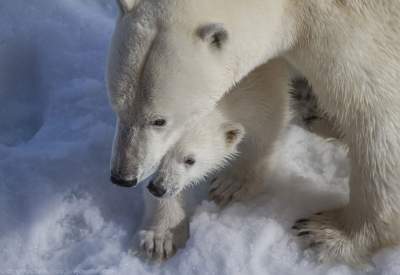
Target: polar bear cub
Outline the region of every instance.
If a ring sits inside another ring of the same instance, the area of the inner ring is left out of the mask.
[[[210,188],[210,195],[217,203],[224,204],[233,199],[239,199],[250,196],[259,191],[263,184],[265,164],[264,159],[271,155],[274,149],[275,142],[281,134],[287,123],[289,118],[288,102],[289,98],[288,70],[286,62],[280,59],[272,61],[256,69],[235,88],[221,100],[213,111],[186,129],[180,139],[167,153],[162,160],[155,179],[150,182],[148,189],[153,196],[145,194],[147,206],[144,230],[140,233],[141,247],[150,258],[161,259],[167,258],[173,255],[174,247],[182,247],[187,238],[187,216],[181,191],[191,185],[196,183],[203,182],[208,176],[213,175],[226,165],[240,153],[240,158],[237,159],[219,175]]]

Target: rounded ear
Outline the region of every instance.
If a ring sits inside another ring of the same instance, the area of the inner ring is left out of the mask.
[[[138,1],[136,0],[116,0],[121,13],[126,13],[133,9],[133,8]]]
[[[223,24],[215,23],[211,23],[213,24],[208,24],[200,27],[197,32],[198,36],[203,40],[210,44],[212,46],[216,48],[221,49],[228,39],[228,33],[226,29],[224,28]]]
[[[239,123],[227,122],[222,125],[222,129],[224,134],[225,141],[227,146],[231,147],[235,147],[241,142],[245,135],[245,130],[243,126]]]

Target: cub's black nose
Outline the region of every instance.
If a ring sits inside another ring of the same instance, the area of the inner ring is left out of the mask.
[[[151,194],[152,194],[157,197],[161,197],[166,193],[166,189],[160,185],[156,185],[152,180],[147,187]]]
[[[112,174],[110,178],[111,182],[116,185],[123,187],[133,187],[137,185],[137,179],[130,180],[126,180],[118,176]]]

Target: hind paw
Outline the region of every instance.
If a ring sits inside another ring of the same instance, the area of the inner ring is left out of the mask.
[[[316,255],[319,261],[324,262],[333,262],[338,261],[358,265],[362,265],[366,263],[366,255],[368,251],[359,241],[357,232],[350,232],[346,231],[340,221],[341,210],[334,210],[315,214],[307,218],[300,219],[296,221],[292,228],[305,248],[311,249]]]

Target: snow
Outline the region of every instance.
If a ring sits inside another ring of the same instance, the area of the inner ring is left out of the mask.
[[[104,71],[107,48],[113,28],[116,11],[112,0],[30,0],[13,0],[0,3],[0,138],[0,274],[217,274],[365,274],[366,271],[355,270],[345,265],[321,265],[315,262],[310,251],[303,251],[290,231],[292,221],[317,211],[342,205],[347,199],[348,163],[343,149],[333,143],[325,142],[295,126],[291,127],[275,158],[273,173],[267,180],[269,191],[250,202],[233,204],[223,210],[205,200],[197,206],[191,225],[191,236],[186,246],[175,257],[163,264],[151,264],[130,254],[131,238],[139,227],[143,209],[141,189],[123,189],[112,185],[108,180],[110,148],[113,136],[114,118],[108,104],[104,81]],[[374,258],[369,274],[400,274],[400,248],[383,249]]]

